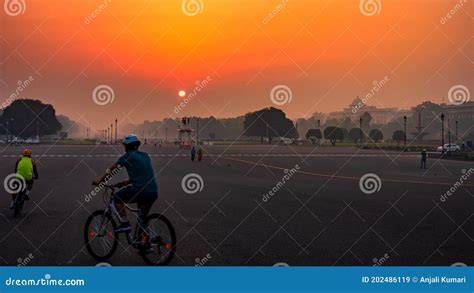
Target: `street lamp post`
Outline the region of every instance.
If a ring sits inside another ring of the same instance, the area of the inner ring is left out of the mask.
[[[7,145],[9,141],[9,120],[7,120],[6,123],[7,136],[6,139]]]
[[[450,124],[450,120],[448,117],[448,154],[451,155],[451,131]]]
[[[117,123],[118,121],[116,117],[115,122],[115,145],[117,142]]]
[[[196,135],[197,140],[196,142],[198,146],[199,144],[199,118],[196,119],[197,126],[197,130]]]
[[[13,118],[7,119],[6,123],[7,129],[7,144],[10,138],[10,132],[11,134],[10,127],[10,121],[12,121],[13,123],[14,119]],[[12,141],[14,137],[14,136],[12,133]]]
[[[407,116],[404,116],[404,140],[405,150],[406,152],[407,142]]]
[[[444,153],[444,124],[445,116],[443,113],[441,116],[441,123],[442,121],[441,130],[441,135],[442,137],[441,136],[442,145],[441,143],[442,147],[442,153]]]
[[[457,119],[455,123],[456,125],[455,133],[456,137],[456,139],[459,143],[458,130],[459,122]]]

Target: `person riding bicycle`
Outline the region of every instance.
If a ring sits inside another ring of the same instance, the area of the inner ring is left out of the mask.
[[[38,179],[38,174],[35,161],[31,158],[32,154],[32,149],[24,149],[22,152],[22,158],[18,159],[15,165],[15,171],[17,178],[19,178],[21,182],[23,182],[27,185],[20,188],[26,188],[25,195],[25,200],[29,200],[30,193],[32,189],[33,185],[33,179]],[[9,208],[13,208],[16,197],[16,194],[12,194],[12,201]]]
[[[120,157],[108,170],[100,179],[93,182],[95,186],[111,178],[109,173],[116,174],[118,168],[125,167],[128,173],[129,179],[114,185],[121,188],[115,195],[115,206],[119,213],[121,218],[121,223],[115,232],[131,232],[131,226],[127,218],[125,206],[126,203],[137,203],[137,206],[140,210],[140,220],[143,221],[155,201],[158,197],[158,187],[149,155],[145,152],[139,150],[141,143],[138,137],[132,133],[124,137],[123,143],[125,150],[125,154]]]

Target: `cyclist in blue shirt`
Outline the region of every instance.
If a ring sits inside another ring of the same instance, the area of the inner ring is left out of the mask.
[[[116,192],[116,207],[121,217],[121,223],[116,232],[131,232],[131,226],[126,215],[125,203],[136,203],[140,211],[140,220],[144,220],[154,202],[158,196],[158,187],[155,178],[154,173],[149,155],[145,152],[139,151],[140,141],[136,135],[130,134],[124,138],[123,143],[125,150],[125,154],[118,159],[99,180],[94,181],[93,184],[97,185],[105,181],[110,177],[110,173],[115,174],[120,167],[125,167],[128,173],[129,179],[114,185],[123,188]]]

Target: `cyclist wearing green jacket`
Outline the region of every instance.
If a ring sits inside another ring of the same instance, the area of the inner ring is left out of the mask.
[[[38,179],[38,174],[35,161],[31,157],[32,153],[32,149],[24,149],[22,153],[23,156],[19,159],[17,161],[15,165],[15,171],[16,175],[20,180],[26,184],[25,200],[29,200],[29,196],[33,186],[33,179]],[[14,203],[16,198],[16,194],[12,194],[12,202],[9,208],[13,208]]]

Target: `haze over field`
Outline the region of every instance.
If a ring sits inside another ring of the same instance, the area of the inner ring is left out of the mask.
[[[121,123],[140,123],[146,120],[160,120],[167,117],[194,116],[235,117],[264,107],[275,106],[269,95],[276,85],[286,85],[291,91],[291,101],[279,106],[291,118],[309,117],[315,112],[328,112],[342,109],[357,96],[366,96],[374,86],[374,81],[388,81],[367,103],[379,107],[409,108],[426,100],[441,103],[452,86],[461,84],[473,91],[474,84],[473,17],[473,1],[381,1],[374,15],[368,15],[360,5],[363,1],[340,1],[308,0],[290,1],[212,0],[194,1],[198,7],[184,5],[186,1],[108,0],[104,1],[54,0],[49,1],[29,0],[20,15],[12,16],[2,12],[0,32],[0,90],[2,103],[16,91],[20,81],[33,80],[19,93],[19,98],[34,98],[53,105],[59,113],[79,122],[89,121],[97,128],[106,127],[117,116]],[[113,91],[113,102],[99,106],[91,97],[98,85],[108,85]],[[178,96],[180,90],[196,94],[191,98]],[[187,98],[185,106],[175,109]]]

